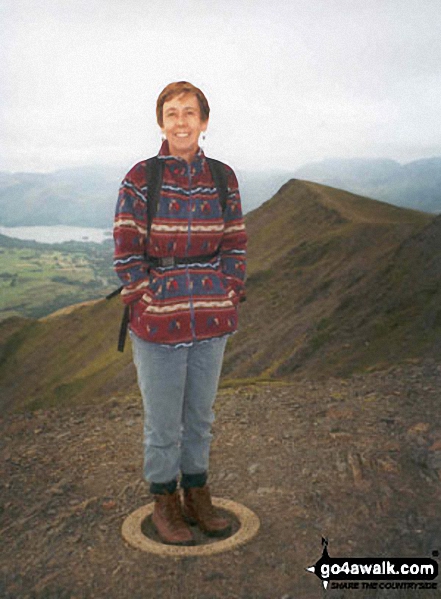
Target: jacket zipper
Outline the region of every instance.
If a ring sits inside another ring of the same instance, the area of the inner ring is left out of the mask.
[[[189,211],[188,226],[187,249],[186,254],[188,255],[191,238],[192,210],[192,188],[191,165],[187,163],[187,169],[189,185]],[[196,340],[195,325],[195,315],[193,299],[193,290],[191,287],[191,279],[189,270],[189,266],[187,264],[187,278],[189,290],[190,318],[191,333],[194,340]]]

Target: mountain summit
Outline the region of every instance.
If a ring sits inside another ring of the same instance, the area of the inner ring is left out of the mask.
[[[418,209],[428,212],[441,213],[441,157],[434,157],[417,160],[406,164],[401,164],[393,160],[385,159],[329,159],[314,163],[306,164],[295,172],[295,176],[385,201],[399,206]]]
[[[346,375],[358,369],[383,365],[435,350],[441,324],[439,270],[441,258],[441,218],[387,204],[307,181],[291,180],[269,201],[248,215],[247,226],[250,239],[248,291],[249,300],[242,314],[240,333],[233,338],[225,365],[225,373],[230,377],[264,376],[275,377],[297,374]]]

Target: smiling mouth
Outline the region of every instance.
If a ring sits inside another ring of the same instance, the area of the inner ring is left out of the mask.
[[[184,138],[186,137],[189,137],[190,134],[188,133],[178,133],[174,135],[177,137]]]

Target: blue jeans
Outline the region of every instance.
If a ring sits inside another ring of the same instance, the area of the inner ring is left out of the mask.
[[[175,348],[147,342],[131,333],[134,362],[137,370],[138,382],[143,400],[144,412],[144,476],[150,483],[167,483],[177,479],[180,473],[195,475],[208,472],[210,446],[212,437],[211,426],[214,420],[213,406],[216,396],[227,337],[215,338],[205,341],[195,342],[192,346]]]

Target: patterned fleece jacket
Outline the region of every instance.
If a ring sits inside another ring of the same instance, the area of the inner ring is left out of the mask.
[[[130,328],[138,336],[146,341],[170,345],[192,344],[196,340],[204,340],[232,333],[237,329],[237,304],[245,295],[244,288],[247,240],[236,176],[231,168],[225,165],[228,181],[228,192],[226,208],[223,215],[217,191],[204,153],[200,149],[191,164],[169,154],[168,144],[165,140],[158,155],[165,164],[159,203],[147,240],[147,205],[146,194],[149,183],[146,179],[145,160],[136,164],[124,178],[119,193],[114,224],[114,267],[123,285],[122,300],[130,306]],[[166,267],[150,267],[146,256],[188,258],[214,254],[214,258],[202,262],[198,261]]]

